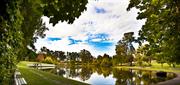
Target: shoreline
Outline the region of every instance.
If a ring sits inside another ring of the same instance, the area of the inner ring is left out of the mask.
[[[158,71],[171,72],[176,74],[177,76],[169,80],[163,81],[156,84],[154,85],[180,85],[180,70],[170,69],[158,68],[144,67],[137,67],[123,66],[116,66],[113,68],[127,68],[139,70],[145,70],[154,71]]]
[[[180,73],[175,73],[177,76],[174,78],[166,81],[160,82],[156,85],[180,85]]]

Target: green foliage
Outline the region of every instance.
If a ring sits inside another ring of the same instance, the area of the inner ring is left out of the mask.
[[[43,13],[44,15],[49,17],[50,19],[50,23],[53,23],[54,26],[57,22],[58,23],[59,20],[63,22],[63,21],[67,21],[69,23],[73,23],[73,21],[81,15],[81,11],[82,13],[86,8],[86,4],[89,2],[86,0],[42,0],[43,4],[42,3],[43,10],[44,8]]]
[[[99,55],[97,57],[97,65],[100,65],[103,59],[103,56]]]
[[[93,59],[92,64],[93,65],[97,66],[98,64],[99,66],[99,61],[97,59]]]
[[[158,55],[158,60],[163,61],[165,60],[166,62],[173,63],[180,63],[180,51],[179,53],[180,47],[180,23],[180,1],[178,0],[130,0],[130,3],[127,9],[128,10],[130,10],[133,6],[141,11],[138,14],[137,19],[146,19],[145,25],[143,25],[141,30],[139,31],[140,37],[139,39],[143,41],[148,41],[150,45],[149,48],[150,46],[151,56]]]
[[[20,50],[19,48],[21,48],[23,43],[22,42],[22,31],[21,33],[20,28],[22,21],[22,17],[20,13],[19,6],[19,1],[12,0],[11,2],[7,2],[6,0],[2,0],[1,6],[5,6],[3,7],[1,7],[0,18],[0,51],[0,84],[10,84],[7,82],[10,82],[10,77],[12,77],[12,73],[15,68],[15,64],[17,63],[17,54],[18,54]],[[4,5],[5,4],[7,5]]]
[[[42,47],[41,50],[41,52],[46,54],[48,56],[52,56],[54,60],[55,59],[58,60],[56,59],[62,60],[66,59],[66,57],[65,52],[61,51],[57,51],[49,50],[48,48],[44,47]]]
[[[136,51],[135,56],[135,60],[138,65],[142,66],[144,62],[145,62],[149,64],[149,66],[151,66],[151,62],[153,59],[152,54],[151,56],[151,51],[149,49],[149,45],[147,44],[140,46],[139,47]]]
[[[118,43],[118,45],[116,45],[116,50],[115,48],[116,52],[116,56],[113,57],[114,62],[119,62],[122,66],[122,63],[126,63],[127,61],[127,56],[126,51],[127,53],[127,48],[124,42],[123,44],[120,40]]]
[[[142,54],[138,53],[136,53],[135,56],[136,56],[135,59],[136,63],[140,66],[144,65],[143,64],[144,56]]]
[[[112,60],[110,56],[106,54],[104,54],[102,60],[100,64],[101,66],[106,67],[112,66],[112,61],[110,60]]]
[[[75,64],[76,61],[79,61],[79,54],[76,52],[69,52],[67,53],[69,58],[69,59],[71,63],[71,64]]]
[[[59,0],[61,1],[53,0],[5,0],[1,0],[0,3],[1,7],[0,8],[0,49],[1,47],[0,54],[0,84],[4,82],[4,81],[8,81],[9,78],[13,72],[9,72],[14,68],[17,61],[17,60],[26,59],[25,56],[28,56],[29,49],[35,51],[35,48],[33,44],[39,36],[42,37],[46,36],[42,33],[47,29],[43,23],[42,22],[41,17],[44,15],[50,17],[50,23],[51,21],[54,25],[59,21],[67,21],[71,24],[75,19],[76,18],[80,16],[82,11],[86,8],[85,5],[87,4],[87,0]]]
[[[38,37],[44,38],[42,37],[45,37],[44,31],[49,29],[44,26],[46,25],[42,23],[42,18],[41,20],[42,14],[43,16],[42,10],[40,6],[41,2],[40,0],[34,0],[36,1],[30,0],[21,0],[20,7],[19,7],[21,14],[23,17],[21,28],[21,30],[23,34],[23,48],[21,49],[21,53],[19,53],[18,58],[19,60],[23,60],[27,58],[23,58],[29,55],[29,49],[33,50],[31,51],[36,51],[35,46],[33,45],[35,41],[39,38]]]
[[[124,33],[124,38],[123,36],[122,40],[120,40],[116,46],[116,50],[115,48],[116,52],[116,56],[114,56],[114,62],[118,62],[121,63],[122,66],[122,63],[126,63],[129,62],[131,66],[132,64],[132,62],[134,58],[133,54],[135,53],[135,49],[132,44],[132,42],[137,42],[137,40],[133,37],[134,33],[134,32],[127,32],[129,33]]]
[[[37,55],[34,51],[30,50],[29,49],[28,55],[29,53],[28,58],[28,60],[31,61],[35,61],[35,60],[37,56]]]
[[[92,55],[91,54],[88,50],[83,49],[83,50],[80,51],[79,55],[81,59],[81,62],[84,63],[90,63],[93,59]]]
[[[48,56],[42,61],[43,63],[54,64],[54,62],[52,58]]]

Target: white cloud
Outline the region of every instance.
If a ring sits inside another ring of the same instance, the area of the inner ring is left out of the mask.
[[[52,24],[46,24],[47,28],[48,26],[50,30],[45,32],[47,36],[45,37],[58,37],[63,39],[59,41],[48,41],[45,39],[39,39],[35,45],[38,49],[43,46],[45,46],[50,49],[54,50],[71,51],[78,51],[84,49],[85,49],[89,50],[92,54],[96,56],[100,54],[107,53],[111,55],[115,54],[115,46],[110,47],[108,51],[104,51],[98,50],[94,48],[87,43],[83,42],[88,39],[87,33],[88,34],[89,33],[93,34],[104,33],[109,34],[109,39],[113,41],[115,43],[122,38],[123,34],[123,33],[132,31],[135,32],[135,36],[139,35],[138,34],[138,31],[144,23],[144,20],[140,21],[136,20],[137,12],[138,10],[134,8],[131,11],[127,12],[126,9],[128,5],[129,1],[127,0],[89,0],[89,2],[87,5],[87,10],[83,12],[79,19],[76,19],[73,24],[68,24],[65,22],[60,22],[56,25],[53,28]],[[69,40],[67,39],[70,35],[73,39],[80,40],[84,41],[82,42],[77,44],[69,45]],[[95,7],[99,8],[104,10],[106,12],[100,13],[96,13]],[[43,21],[47,22],[49,21],[47,17],[43,17]],[[92,39],[95,41],[100,41],[100,39]]]
[[[103,39],[92,39],[93,42],[99,42]]]

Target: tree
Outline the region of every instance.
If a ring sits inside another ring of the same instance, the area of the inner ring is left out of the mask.
[[[101,63],[103,59],[103,56],[99,55],[98,54],[96,61],[97,61],[96,65],[99,66]]]
[[[130,10],[133,6],[141,11],[138,14],[137,19],[146,19],[145,26],[144,24],[139,32],[140,38],[138,38],[142,41],[148,41],[150,45],[151,52],[152,55],[161,54],[165,57],[167,57],[164,59],[172,60],[169,62],[174,63],[180,63],[180,51],[179,53],[180,47],[180,24],[180,1],[178,0],[130,0],[130,3],[127,9],[128,10]]]
[[[69,23],[73,23],[73,21],[81,15],[81,11],[82,13],[86,8],[86,4],[89,2],[86,0],[42,0],[43,4],[42,3],[43,7],[43,14],[48,17],[50,18],[50,23],[54,23],[52,24],[54,25],[60,21],[67,21]]]
[[[43,53],[44,53],[49,56],[52,56],[52,58],[58,60],[56,59],[60,60],[64,60],[66,57],[65,52],[61,51],[54,51],[47,49],[49,48],[43,47],[41,49],[42,54]]]
[[[129,33],[124,33],[124,36],[122,40],[125,44],[126,47],[127,45],[127,48],[126,53],[128,58],[127,59],[130,64],[131,66],[133,61],[134,56],[132,55],[135,53],[135,49],[132,44],[132,42],[135,42],[136,41],[134,37],[133,38],[134,32],[127,32]]]
[[[48,49],[47,48],[43,46],[40,50],[42,50],[40,51],[46,53]]]
[[[147,62],[149,65],[150,66],[151,66],[151,62],[153,58],[152,56],[154,55],[151,55],[151,51],[148,44],[143,45],[139,46],[140,47],[136,50],[135,57],[136,62],[141,66],[141,65],[143,62]]]
[[[40,53],[40,55],[39,53],[36,59],[39,63],[40,62],[44,61],[45,57],[46,57],[45,54]]]
[[[111,58],[108,54],[104,54],[103,57],[103,58],[100,65],[103,66],[108,67],[112,65]]]
[[[116,52],[116,54],[113,58],[114,62],[120,63],[122,66],[122,64],[127,62],[127,56],[126,52],[127,48],[125,43],[124,43],[120,40],[116,46],[116,50],[115,48]]]
[[[35,60],[37,56],[37,54],[33,51],[29,49],[27,49],[27,52],[26,57],[21,57],[26,59],[21,59],[24,60],[35,61]]]
[[[13,74],[12,73],[14,72],[16,63],[17,63],[17,59],[18,55],[20,52],[20,48],[23,48],[22,43],[23,45],[22,38],[23,38],[22,36],[23,34],[21,30],[21,24],[23,19],[20,13],[19,7],[18,0],[10,0],[12,1],[5,0],[1,0],[0,3],[1,6],[0,11],[0,49],[1,47],[0,52],[0,84],[9,84],[10,80],[10,78]]]
[[[121,39],[118,43],[118,45],[116,45],[116,50],[115,48],[116,52],[117,55],[116,56],[118,60],[120,60],[121,65],[123,64],[121,63],[129,62],[131,66],[132,64],[133,58],[134,58],[133,54],[135,53],[135,49],[132,44],[132,42],[137,42],[137,40],[133,37],[134,33],[135,32],[127,32],[129,33],[124,33],[124,35],[122,39],[122,41]]]
[[[69,52],[68,55],[70,59],[71,64],[75,64],[76,61],[80,59],[77,58],[79,58],[79,54],[76,52]]]
[[[103,56],[99,55],[98,54],[97,59],[98,61],[102,61]]]
[[[45,36],[44,31],[48,30],[48,28],[46,28],[44,23],[42,23],[42,19],[41,18],[43,14],[42,13],[42,9],[40,9],[41,0],[35,0],[37,1],[29,0],[22,0],[20,4],[21,7],[19,7],[21,14],[23,17],[22,23],[21,26],[21,30],[23,34],[22,37],[23,35],[23,49],[21,51],[22,53],[18,55],[19,60],[20,59],[24,59],[20,57],[24,57],[24,55],[28,55],[28,53],[27,53],[30,48],[32,51],[36,51],[34,44],[38,38],[39,37],[44,38]]]
[[[135,55],[135,60],[138,65],[141,66],[143,65],[143,61],[144,57],[143,54],[142,54],[139,52],[138,51]]]
[[[119,64],[119,59],[117,58],[120,58],[116,56],[118,55],[113,55],[112,61],[112,65],[115,66]],[[121,63],[121,65],[122,65],[122,64]]]
[[[46,30],[46,28],[44,28],[40,18],[44,15],[50,17],[50,23],[51,21],[54,25],[59,21],[67,21],[68,23],[72,23],[75,19],[76,18],[80,16],[82,11],[86,8],[87,0],[35,0],[37,1],[31,0],[1,0],[0,3],[1,6],[0,11],[0,49],[1,47],[0,54],[0,64],[1,62],[0,69],[0,84],[8,84],[10,78],[16,66],[17,60],[21,59],[25,59],[24,58],[20,58],[27,54],[27,46],[30,46],[33,50],[33,44],[35,41],[37,37],[33,36],[39,35],[43,35],[44,30]]]
[[[55,51],[55,56],[58,58],[60,58],[58,59],[64,61],[62,60],[66,59],[66,57],[65,52],[61,51]]]
[[[79,54],[81,59],[81,62],[84,63],[90,63],[91,62],[93,58],[91,54],[88,50],[82,49],[84,50],[81,50]]]
[[[150,65],[148,66],[151,66],[151,62],[153,58],[154,55],[152,55],[152,50],[150,49],[150,45],[148,44],[144,44],[146,45],[142,46],[140,50],[141,50],[141,53],[143,53],[144,57],[145,55],[144,60],[145,61]]]
[[[162,68],[164,66],[162,65],[166,62],[166,58],[165,55],[161,52],[156,54],[156,58],[157,62],[161,64]]]

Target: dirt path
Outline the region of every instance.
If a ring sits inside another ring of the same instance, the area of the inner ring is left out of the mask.
[[[169,80],[162,82],[161,82],[156,85],[180,85],[180,73],[176,73],[177,77],[170,80]]]

